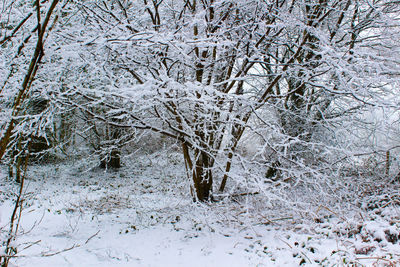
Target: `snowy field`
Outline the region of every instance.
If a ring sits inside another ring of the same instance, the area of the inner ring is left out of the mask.
[[[18,256],[10,261],[11,266],[216,266],[345,266],[355,264],[359,266],[400,266],[400,247],[399,243],[400,215],[399,201],[392,198],[377,208],[340,211],[322,205],[309,207],[313,215],[306,214],[276,207],[263,210],[254,208],[256,203],[263,200],[262,196],[252,195],[227,198],[207,205],[192,202],[188,189],[189,185],[180,161],[180,154],[171,154],[168,160],[160,153],[138,157],[117,172],[82,168],[85,164],[78,162],[37,166],[30,165],[26,180],[25,206],[22,217],[19,236],[17,240]],[[18,187],[6,178],[6,167],[2,166],[0,189],[2,239],[8,228],[7,224],[13,208],[13,194]]]

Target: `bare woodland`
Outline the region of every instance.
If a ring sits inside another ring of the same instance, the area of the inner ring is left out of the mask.
[[[0,7],[0,160],[9,170],[9,183],[17,183],[19,188],[6,237],[1,243],[6,249],[1,264],[5,267],[16,253],[11,244],[18,234],[26,169],[51,162],[68,161],[72,158],[89,159],[91,166],[109,171],[116,171],[135,160],[134,151],[160,151],[166,146],[173,146],[181,155],[191,199],[196,202],[211,203],[234,197],[257,195],[259,201],[298,211],[306,209],[307,200],[297,201],[296,194],[306,195],[309,200],[343,202],[343,193],[365,186],[364,181],[376,181],[379,192],[371,190],[370,194],[389,194],[400,184],[399,151],[400,25],[400,2],[387,0],[146,0],[86,1],[64,0],[38,1],[2,0]],[[381,184],[390,184],[386,191]],[[368,182],[370,189],[376,186]]]

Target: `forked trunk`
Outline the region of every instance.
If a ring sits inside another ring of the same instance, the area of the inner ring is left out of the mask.
[[[187,144],[183,143],[182,145],[185,162],[186,169],[189,177],[191,176],[192,182],[192,190],[191,190],[194,200],[203,202],[212,201],[212,186],[213,182],[212,173],[213,160],[211,156],[204,152],[197,149],[193,152],[193,161],[191,158]]]

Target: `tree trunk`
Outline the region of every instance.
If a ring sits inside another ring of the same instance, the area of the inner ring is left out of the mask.
[[[111,168],[116,169],[121,167],[121,162],[120,153],[119,149],[113,149],[110,154],[110,155],[105,158],[101,159],[100,166],[100,168],[109,169]]]
[[[212,201],[212,188],[213,180],[212,173],[213,161],[212,157],[203,151],[195,149],[193,153],[194,159],[192,162],[187,143],[182,144],[186,168],[188,173],[189,178],[191,176],[193,183],[192,185],[193,187],[191,191],[194,199],[194,201],[198,201],[205,202]]]
[[[100,167],[103,168],[108,169],[110,168],[117,169],[121,167],[121,152],[120,147],[121,129],[112,126],[108,126],[106,132],[105,136],[110,143],[105,146],[112,151],[106,157],[101,159]],[[120,121],[111,119],[113,120],[111,121],[120,122]],[[112,147],[109,146],[111,145]]]

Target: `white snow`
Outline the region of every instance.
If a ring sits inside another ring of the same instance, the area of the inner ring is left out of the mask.
[[[292,218],[283,218],[284,211],[275,207],[261,215],[255,214],[241,202],[226,201],[207,204],[193,203],[188,192],[188,183],[176,155],[171,154],[169,160],[163,160],[160,154],[140,157],[117,172],[96,169],[84,171],[79,163],[30,166],[26,183],[26,203],[21,222],[20,233],[15,244],[18,248],[18,256],[10,262],[18,266],[231,266],[297,266],[301,264],[312,266],[329,266],[337,264],[356,262],[365,265],[386,262],[400,262],[400,245],[373,241],[377,237],[385,239],[384,227],[388,227],[392,233],[399,233],[398,224],[388,225],[384,220],[366,221],[360,234],[350,235],[350,230],[356,219],[349,216],[346,220],[335,216],[322,223],[313,222],[311,218],[306,221],[294,213]],[[6,224],[13,209],[12,198],[3,192],[18,188],[2,174],[1,187],[2,238],[8,229]],[[361,240],[362,234],[370,234],[371,240]]]

